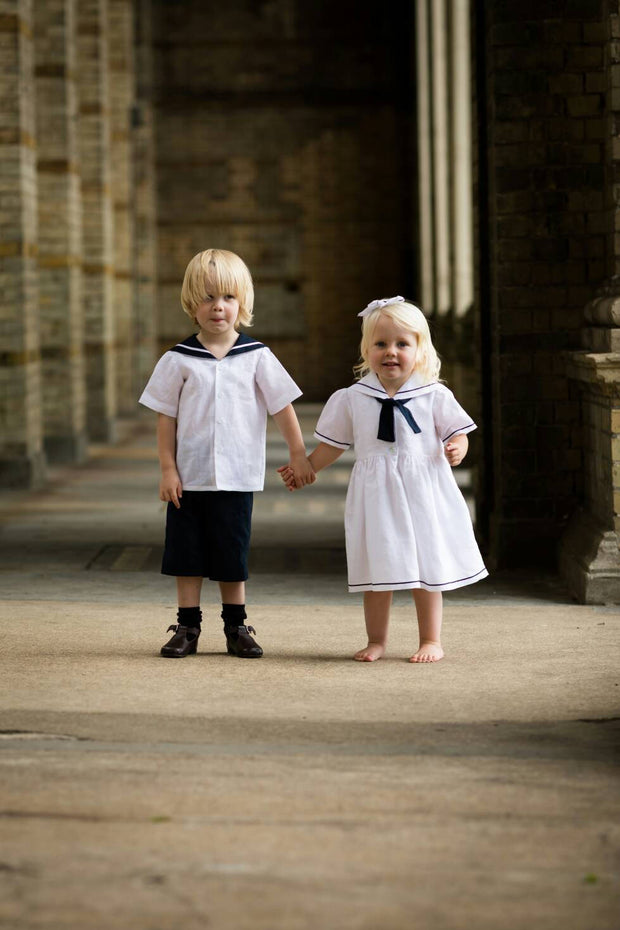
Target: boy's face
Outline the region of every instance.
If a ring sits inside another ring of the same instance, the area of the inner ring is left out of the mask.
[[[207,294],[205,298],[196,308],[195,317],[202,333],[212,338],[228,334],[233,330],[239,313],[239,301],[232,295]]]

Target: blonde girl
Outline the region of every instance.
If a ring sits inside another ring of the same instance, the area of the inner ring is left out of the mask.
[[[354,445],[356,458],[348,488],[345,516],[349,592],[363,592],[368,643],[353,656],[357,661],[375,661],[385,654],[393,590],[411,589],[417,613],[419,645],[410,662],[427,663],[441,660],[442,592],[480,581],[487,573],[475,539],[468,509],[450,468],[461,463],[468,449],[467,434],[477,427],[446,386],[439,382],[440,362],[431,340],[428,322],[419,308],[399,296],[371,302],[362,312],[361,362],[356,368],[359,381],[334,393],[325,404],[314,434],[320,443],[308,458],[317,473]],[[295,491],[295,471],[290,465],[279,469],[288,488]]]

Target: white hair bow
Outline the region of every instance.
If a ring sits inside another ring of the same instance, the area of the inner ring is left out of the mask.
[[[375,310],[398,302],[404,302],[405,298],[401,296],[397,296],[395,297],[375,300],[368,304],[363,311],[362,311],[357,315],[363,318],[367,316]]]

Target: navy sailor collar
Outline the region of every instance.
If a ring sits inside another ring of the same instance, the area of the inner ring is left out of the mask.
[[[435,391],[439,386],[439,382],[424,382],[420,375],[414,372],[408,380],[394,396],[394,399],[404,401]],[[357,392],[380,399],[389,397],[375,372],[371,372],[358,381],[349,389]]]
[[[216,357],[199,342],[196,333],[171,348],[170,351],[193,357],[219,361]],[[243,333],[240,333],[235,343],[223,358],[228,358],[258,349],[265,348],[264,344],[250,337]]]

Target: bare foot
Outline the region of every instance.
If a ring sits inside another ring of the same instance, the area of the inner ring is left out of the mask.
[[[384,654],[385,650],[385,646],[380,643],[369,642],[367,646],[359,651],[354,656],[355,661],[370,662],[380,659]]]
[[[444,652],[440,643],[432,642],[422,642],[418,650],[409,660],[411,663],[429,663],[436,662],[444,657]]]

